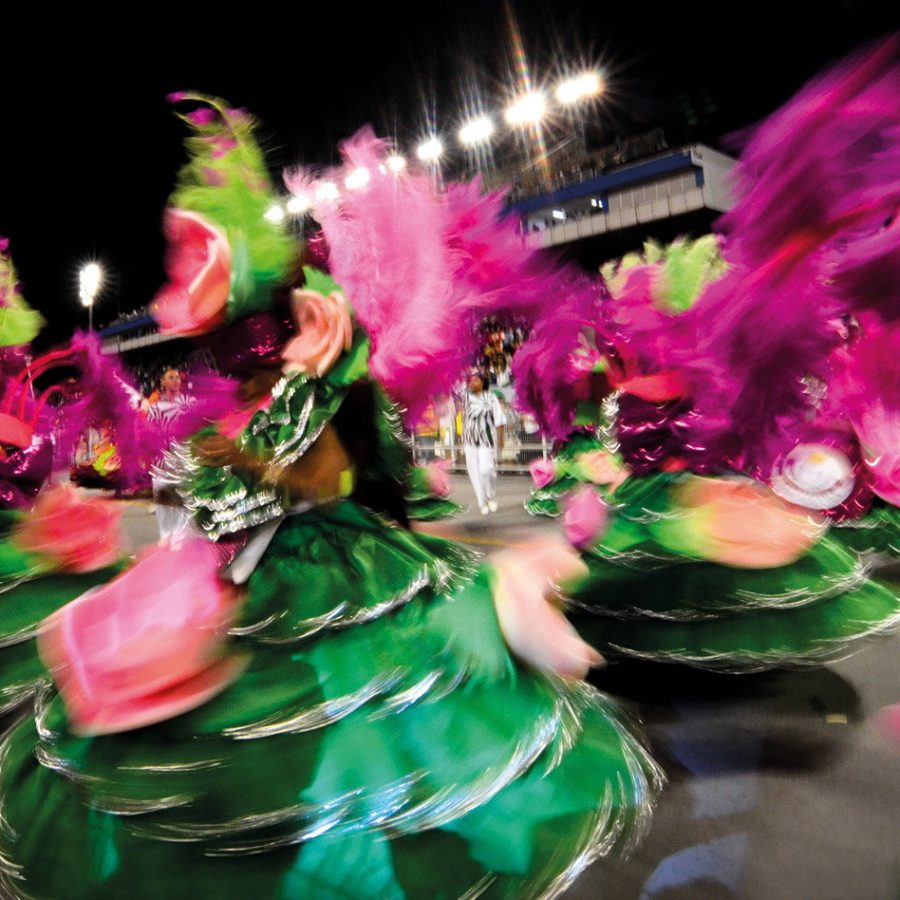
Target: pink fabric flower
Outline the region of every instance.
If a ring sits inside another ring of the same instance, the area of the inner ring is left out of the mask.
[[[108,501],[96,499],[82,499],[72,486],[60,485],[40,494],[32,512],[14,527],[12,542],[22,550],[36,554],[43,558],[51,569],[79,573],[93,571],[112,564],[124,555],[120,525],[121,511]]]
[[[500,627],[509,648],[518,657],[540,670],[572,678],[583,678],[590,668],[603,664],[603,659],[597,651],[581,639],[560,609],[547,599],[547,595],[555,593],[561,583],[579,579],[587,573],[586,567],[574,552],[555,538],[544,538],[537,541],[501,552],[492,557],[494,601]]]
[[[530,464],[529,469],[533,481],[538,488],[544,487],[552,482],[555,478],[555,462],[551,459],[537,459]]]
[[[566,537],[573,546],[579,549],[585,549],[592,546],[605,529],[608,521],[608,508],[592,485],[582,485],[567,494],[564,503],[563,526]]]
[[[448,473],[448,469],[451,461],[449,460],[435,460],[424,467],[425,478],[428,489],[434,495],[445,498],[450,495],[451,489]]]
[[[602,485],[609,485],[612,491],[628,478],[628,470],[617,462],[611,454],[603,450],[594,450],[580,454],[576,459],[576,471],[582,477],[595,484]]]
[[[184,210],[169,208],[165,212],[164,229],[169,248],[166,264],[169,283],[159,291],[150,309],[162,333],[187,335],[207,333],[225,321],[227,302],[230,293],[231,253],[226,234],[199,214]]]
[[[288,341],[282,353],[285,364],[283,368],[284,372],[303,372],[315,376],[321,376],[331,368],[343,352],[350,350],[352,343],[352,323],[345,299],[341,293],[336,291],[326,296],[311,290],[294,290],[292,297],[293,313],[301,334]]]
[[[662,529],[668,528],[671,544],[692,555],[726,565],[742,568],[770,568],[790,564],[804,554],[822,535],[825,527],[822,519],[808,510],[789,504],[762,485],[743,478],[711,478],[691,476],[674,489],[674,497],[681,514],[663,524]]]
[[[59,687],[73,731],[86,735],[122,732],[162,721],[198,706],[233,682],[248,662],[245,657],[223,654],[223,644],[236,607],[236,593],[217,577],[217,548],[205,539],[189,538],[177,548],[159,544],[132,568],[103,587],[80,596],[47,619],[38,640],[39,651]]]

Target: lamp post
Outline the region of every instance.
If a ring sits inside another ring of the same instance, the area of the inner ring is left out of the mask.
[[[79,297],[82,305],[88,309],[89,323],[88,327],[89,333],[93,333],[93,308],[95,299],[101,289],[103,281],[103,271],[98,263],[92,262],[83,266],[79,273]]]

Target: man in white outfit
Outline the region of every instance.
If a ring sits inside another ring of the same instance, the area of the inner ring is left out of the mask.
[[[463,414],[463,440],[467,471],[475,493],[477,503],[483,516],[497,510],[496,496],[496,465],[497,453],[502,449],[506,420],[497,396],[485,390],[481,374],[473,373],[469,379]]]

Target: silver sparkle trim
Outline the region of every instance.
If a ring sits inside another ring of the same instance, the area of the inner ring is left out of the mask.
[[[228,630],[228,634],[232,636],[249,636],[264,630],[287,615],[287,610],[283,610],[273,614],[264,619],[250,625],[233,627]]]
[[[0,649],[19,644],[24,643],[36,637],[39,630],[39,622],[38,624],[30,625],[16,631],[0,637]]]
[[[351,714],[375,698],[392,690],[403,680],[407,672],[399,667],[389,672],[379,674],[360,689],[349,694],[330,699],[287,716],[280,714],[271,715],[252,723],[225,729],[223,734],[236,740],[253,740],[284,734],[300,733],[317,729],[333,724]]]
[[[489,873],[483,877],[474,885],[458,898],[458,900],[476,900],[480,897],[496,882],[497,878],[495,875]]]
[[[153,823],[149,826],[141,825],[132,828],[133,833],[152,839],[180,843],[190,843],[226,837],[260,829],[273,827],[297,819],[318,817],[325,819],[343,812],[349,804],[351,797],[347,795],[336,800],[330,805],[297,804],[264,813],[250,814],[214,824],[196,823]]]
[[[623,620],[642,619],[678,622],[697,622],[710,621],[742,611],[781,610],[795,609],[857,590],[869,580],[870,567],[859,561],[850,571],[838,576],[823,576],[822,581],[825,586],[819,591],[803,588],[767,594],[741,589],[734,591],[733,600],[703,606],[657,610],[633,605],[625,607],[612,607],[583,600],[572,601],[571,605],[580,610],[601,616]]]
[[[298,421],[293,424],[293,431],[292,436],[273,448],[273,465],[283,468],[295,461],[304,454],[319,435],[327,422],[323,422],[313,433],[307,433],[307,429],[312,412],[315,407],[316,400],[315,391],[311,391],[303,404]],[[287,421],[281,424],[287,424],[291,421],[289,415]]]
[[[553,711],[542,719],[538,719],[530,734],[519,741],[509,760],[496,771],[488,770],[482,773],[465,785],[454,784],[445,786],[428,798],[388,819],[385,826],[400,832],[408,834],[440,827],[483,805],[527,770],[544,752],[551,744],[560,725],[561,713],[561,703],[557,702]]]
[[[0,717],[13,711],[33,696],[39,690],[49,684],[49,675],[45,678],[37,678],[31,681],[18,683],[5,688],[0,694]]]
[[[422,567],[414,578],[401,593],[368,607],[357,607],[348,601],[341,601],[331,610],[318,616],[296,621],[292,627],[293,633],[286,636],[267,636],[261,633],[281,619],[284,613],[273,616],[245,628],[233,629],[228,633],[235,635],[250,634],[257,635],[260,643],[271,645],[282,645],[305,640],[325,629],[344,629],[371,622],[407,604],[429,585],[438,593],[442,593],[471,579],[477,570],[477,559],[467,552],[455,553],[451,564],[439,557]]]
[[[332,627],[351,606],[347,601],[343,601],[331,610],[319,616],[297,621],[293,626],[295,633],[282,637],[269,637],[263,634],[259,639],[260,643],[271,645],[277,645],[288,644],[307,639],[326,628]]]
[[[44,689],[36,692],[34,702],[34,718],[36,730],[41,741],[47,743],[54,743],[60,735],[47,727],[46,721],[53,695],[49,689]]]
[[[384,701],[382,708],[370,714],[369,720],[373,721],[391,716],[407,709],[427,696],[433,688],[446,673],[442,668],[432,671],[418,682],[405,690],[397,693]]]
[[[188,773],[213,769],[225,766],[225,761],[221,759],[214,759],[187,763],[178,763],[154,765],[150,764],[142,765],[122,765],[116,767],[118,771],[132,771],[136,772],[168,774],[175,773]]]
[[[578,704],[595,706],[619,735],[621,753],[625,762],[625,772],[617,777],[614,783],[607,785],[595,814],[582,832],[581,850],[538,896],[542,900],[556,897],[568,889],[586,867],[618,847],[622,855],[627,855],[648,831],[655,803],[665,782],[665,776],[641,742],[629,728],[628,716],[612,703],[601,703],[599,695],[586,685],[579,685],[580,700]]]
[[[215,541],[225,535],[241,531],[267,523],[284,515],[284,506],[279,502],[275,502],[243,515],[236,515],[231,517],[226,521],[219,523],[212,522],[204,524],[203,531],[211,540]]]
[[[760,672],[780,666],[799,667],[843,660],[857,651],[850,646],[858,641],[891,634],[900,628],[900,610],[892,616],[855,634],[818,641],[817,646],[805,651],[792,651],[784,653],[754,653],[739,650],[717,653],[710,652],[695,654],[685,650],[663,651],[641,651],[614,643],[609,644],[610,649],[627,656],[644,660],[685,664],[693,667],[735,674]]]
[[[298,444],[294,445],[294,449],[288,452],[289,446],[295,442],[287,443],[276,448],[276,455],[271,464],[276,470],[285,468],[295,462],[308,451],[311,446],[318,440],[330,420],[326,419],[313,431],[307,434],[305,438]]]
[[[17,729],[27,719],[27,713],[23,713],[10,725],[0,741],[0,772],[4,771],[7,765],[11,744]],[[7,820],[3,809],[4,795],[0,793],[0,831],[11,841],[17,840],[18,836]],[[20,867],[10,861],[0,854],[0,871],[6,871],[10,868],[20,872]]]

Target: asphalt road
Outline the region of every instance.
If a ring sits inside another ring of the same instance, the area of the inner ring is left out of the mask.
[[[618,900],[751,898],[761,900],[870,900],[900,897],[900,753],[872,724],[872,715],[885,705],[900,702],[900,636],[870,642],[851,658],[828,666],[744,676],[719,675],[648,663],[613,663],[592,678],[598,688],[623,698],[643,721],[645,736],[669,778],[647,837],[628,860],[602,860],[587,870],[566,896],[571,900],[607,897]],[[502,476],[498,488],[499,512],[482,518],[466,478],[453,476],[454,498],[469,509],[460,518],[436,528],[488,552],[544,529],[555,530],[555,523],[530,519],[521,507],[530,485],[524,476]],[[155,521],[146,502],[126,502],[125,523],[135,547],[155,539]]]

